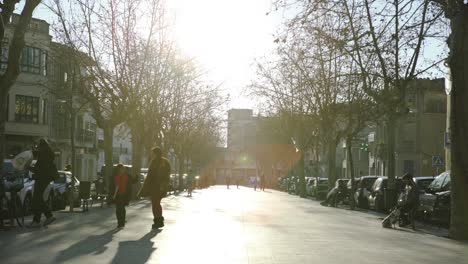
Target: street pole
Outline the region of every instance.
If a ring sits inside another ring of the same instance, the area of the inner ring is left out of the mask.
[[[70,120],[71,124],[70,125],[70,132],[71,154],[71,173],[72,173],[70,186],[69,197],[69,211],[72,212],[74,211],[74,197],[75,179],[76,165],[75,136],[75,114],[73,110],[73,88],[71,85],[70,88],[68,99],[68,106],[67,108],[69,112]],[[66,85],[68,83],[67,73],[64,73],[64,79]],[[68,88],[68,85],[65,87]]]

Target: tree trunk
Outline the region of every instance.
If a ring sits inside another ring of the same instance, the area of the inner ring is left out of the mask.
[[[76,159],[75,138],[75,134],[76,120],[74,112],[73,114],[73,109],[71,105],[70,106],[70,110],[69,108],[71,121],[70,129],[70,133],[71,153],[71,169],[72,177],[71,186],[71,190],[69,194],[69,211],[72,212],[74,211],[74,198],[75,200],[74,193],[74,180],[76,176]],[[68,103],[72,104],[72,100]]]
[[[388,182],[387,195],[385,203],[386,203],[386,208],[391,208],[395,206],[397,198],[397,194],[395,176],[396,176],[395,163],[395,152],[396,136],[397,116],[393,114],[390,114],[389,119],[387,123],[387,147],[388,145],[387,152],[387,166],[388,170],[387,172]]]
[[[7,93],[4,92],[7,90],[0,90],[0,119],[0,160],[3,161],[5,157],[5,150],[6,140],[5,133],[5,128],[7,120],[6,114],[7,112]],[[0,171],[4,170],[3,169],[3,162],[0,162]]]
[[[137,177],[138,179],[137,183],[133,185],[132,198],[132,199],[136,199],[137,193],[141,186],[140,179],[139,179],[141,171],[143,152],[142,136],[138,133],[139,131],[137,127],[136,129],[132,129],[132,133],[131,137],[132,143],[132,175],[133,177]]]
[[[107,124],[103,126],[104,138],[104,146],[105,168],[105,175],[104,179],[106,180],[108,188],[108,194],[110,198],[112,196],[114,191],[112,185],[113,187],[113,180],[112,176],[113,172],[113,134],[114,130],[112,125]]]
[[[349,195],[349,201],[350,209],[354,211],[355,205],[354,197],[355,189],[355,183],[354,166],[354,162],[352,152],[352,138],[351,136],[347,136],[346,140],[346,144],[348,167],[350,173],[350,177],[351,185],[352,186],[351,191]]]
[[[178,186],[179,192],[182,192],[184,189],[183,179],[184,169],[184,157],[181,155],[178,156],[179,164],[179,171],[178,169],[179,182]]]
[[[463,4],[459,11],[451,19],[451,27],[452,31],[449,40],[450,52],[449,61],[449,65],[452,74],[451,109],[450,129],[451,141],[451,159],[452,163],[451,174],[451,213],[450,236],[455,239],[468,240],[468,146],[468,77],[468,4]]]
[[[305,198],[306,197],[306,193],[305,172],[305,168],[304,153],[302,150],[300,154],[299,167],[298,165],[299,169],[299,194],[301,198]]]
[[[331,189],[335,186],[336,178],[336,149],[337,143],[333,139],[333,141],[329,143],[328,148],[328,174],[329,189]]]

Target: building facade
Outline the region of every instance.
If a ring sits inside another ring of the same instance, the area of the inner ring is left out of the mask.
[[[48,137],[50,132],[50,104],[48,89],[48,56],[50,51],[51,36],[49,34],[49,24],[42,20],[33,18],[25,35],[25,41],[26,45],[22,53],[20,68],[21,73],[9,92],[7,100],[6,125],[5,131],[6,141],[6,157],[11,157],[25,150],[30,150],[38,139]],[[5,70],[8,60],[8,51],[10,42],[13,36],[13,31],[19,20],[19,15],[13,15],[12,19],[12,23],[6,27],[4,43],[2,43],[2,54],[0,70]]]
[[[396,176],[400,176],[405,173],[408,172],[421,176],[431,176],[436,175],[444,169],[445,152],[444,145],[444,138],[446,127],[446,121],[447,99],[445,92],[444,83],[444,79],[419,79],[412,82],[405,97],[408,113],[402,117],[397,121],[395,154],[396,158]],[[368,142],[370,151],[369,162],[369,173],[375,175],[387,175],[386,150],[386,129],[385,125],[378,125],[373,132],[369,133]]]

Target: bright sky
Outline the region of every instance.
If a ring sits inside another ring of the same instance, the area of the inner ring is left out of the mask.
[[[222,87],[231,97],[230,108],[255,108],[256,103],[246,95],[242,93],[244,89],[255,75],[254,59],[266,54],[274,47],[273,36],[280,22],[280,14],[266,16],[271,9],[271,0],[167,0],[169,9],[175,19],[175,35],[182,51],[195,58],[208,72],[208,78],[217,83],[223,83]]]
[[[266,13],[271,11],[272,0],[166,0],[168,15],[174,19],[174,33],[181,51],[190,57],[194,57],[207,73],[207,79],[217,84],[221,84],[226,94],[230,95],[230,103],[229,108],[254,108],[258,105],[253,100],[243,93],[244,89],[255,75],[254,59],[265,55],[274,48],[273,35],[281,22],[282,15],[274,12],[267,17]],[[33,16],[51,22],[51,13],[43,6],[39,6]]]

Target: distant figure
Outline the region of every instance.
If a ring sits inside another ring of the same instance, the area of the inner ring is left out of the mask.
[[[129,176],[127,173],[126,168],[121,164],[116,165],[116,173],[114,176],[114,182],[115,188],[113,196],[113,200],[115,201],[116,207],[116,215],[118,223],[117,228],[123,228],[125,225],[126,211],[125,207],[130,197],[129,194]]]
[[[236,177],[236,183],[237,189],[239,189],[239,185],[240,181],[239,177]]]
[[[44,200],[44,192],[50,182],[58,178],[58,172],[56,167],[54,163],[54,154],[52,150],[48,144],[45,139],[41,139],[38,145],[37,152],[37,161],[34,167],[29,168],[33,174],[33,179],[35,180],[33,196],[32,203],[32,208],[34,215],[33,220],[29,226],[30,227],[40,227],[41,215],[44,214],[46,218],[43,224],[45,226],[51,223],[56,220],[47,204]]]
[[[231,179],[230,176],[227,176],[226,179],[227,189],[230,189],[230,183]]]
[[[254,177],[253,186],[254,184],[254,191],[256,191],[257,186],[258,182],[258,178],[256,177]]]
[[[187,176],[187,187],[188,197],[192,197],[192,193],[194,188],[194,178],[192,173],[191,170]]]
[[[265,176],[263,172],[260,179],[260,187],[262,191],[266,191],[265,190],[266,181]]]
[[[155,229],[159,228],[164,227],[164,218],[162,214],[162,210],[161,201],[163,197],[165,197],[168,189],[171,169],[170,164],[168,160],[162,156],[162,150],[158,147],[153,147],[151,154],[151,159],[148,171],[148,174],[140,191],[139,194],[140,197],[151,197],[153,214],[154,218],[152,228]]]

